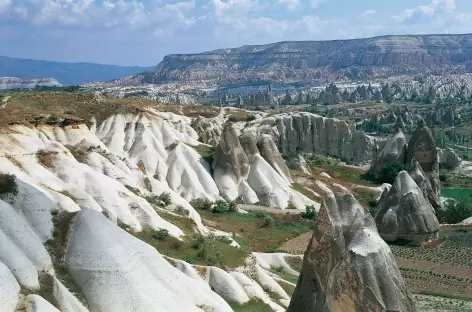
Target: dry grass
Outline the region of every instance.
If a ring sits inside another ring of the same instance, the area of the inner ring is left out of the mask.
[[[52,156],[54,153],[43,150],[39,150],[36,154],[37,161],[44,167],[50,169],[54,168],[52,157]]]

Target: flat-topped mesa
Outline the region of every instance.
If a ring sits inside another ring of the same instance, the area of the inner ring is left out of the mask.
[[[383,194],[378,204],[378,211],[375,217],[379,234],[384,240],[389,242],[404,241],[419,245],[424,242],[437,239],[439,230],[439,223],[433,207],[428,200],[423,194],[423,191],[406,171],[401,171],[396,178],[392,186],[387,194]],[[418,178],[418,173],[415,169],[414,176]]]
[[[343,193],[334,193],[328,190],[319,212],[312,238],[305,253],[301,272],[298,282],[287,312],[384,312],[391,311],[416,312],[416,307],[388,246],[379,236],[373,218],[358,202],[351,194]]]
[[[384,146],[379,153],[375,155],[371,166],[369,170],[369,174],[375,178],[379,178],[382,168],[391,163],[395,161],[405,162],[407,147],[406,138],[398,124],[396,130],[392,137],[387,140]]]

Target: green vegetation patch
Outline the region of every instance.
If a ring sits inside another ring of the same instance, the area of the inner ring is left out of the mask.
[[[161,231],[149,230],[145,230],[141,232],[130,232],[136,237],[157,249],[160,253],[169,257],[183,260],[191,264],[216,266],[224,269],[229,268],[235,268],[244,265],[246,259],[249,253],[241,249],[229,245],[230,241],[225,237],[212,236],[206,237],[196,233],[192,235],[186,235],[182,241],[174,237],[166,235]]]
[[[464,201],[468,203],[472,204],[472,188],[443,188],[441,191],[441,196],[444,197],[451,198],[457,200]]]
[[[234,304],[230,305],[234,312],[271,312],[273,311],[271,307],[259,299],[251,299],[250,301],[243,305]]]
[[[3,173],[0,173],[0,196],[9,195],[7,194],[16,195],[18,194],[18,186],[16,182],[16,178],[15,175]]]
[[[303,219],[300,215],[288,214],[270,214],[266,212],[251,212],[244,214],[233,212],[229,212],[222,214],[215,214],[210,211],[199,211],[206,225],[226,232],[232,233],[235,240],[241,245],[242,249],[248,252],[252,251],[261,252],[275,252],[283,243],[313,229],[313,222],[309,220]]]
[[[201,144],[193,147],[203,158],[203,160],[204,158],[211,167],[216,150],[217,149],[213,146],[210,146]]]
[[[298,275],[290,274],[292,273],[287,272],[284,267],[280,266],[272,266],[270,269],[271,272],[277,275],[281,278],[289,282],[296,284],[298,279]]]

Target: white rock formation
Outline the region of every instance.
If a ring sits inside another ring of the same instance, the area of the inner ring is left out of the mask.
[[[227,124],[224,129],[219,144],[217,148],[213,165],[215,181],[221,193],[230,200],[235,200],[239,195],[247,204],[253,204],[257,202],[281,209],[287,208],[289,204],[293,204],[297,209],[304,209],[308,205],[315,205],[314,202],[291,188],[291,178],[287,167],[270,136],[262,134],[259,138],[254,132],[246,132],[239,139],[237,131],[232,124]]]
[[[78,212],[73,222],[65,260],[68,269],[73,279],[83,291],[88,303],[91,312],[148,311],[155,311],[156,307],[161,311],[201,311],[197,305],[204,305],[212,308],[217,312],[232,311],[228,304],[211,290],[205,283],[198,283],[174,268],[153,248],[116,226],[101,214],[95,211],[86,209]],[[99,233],[90,229],[100,229]]]
[[[28,78],[6,77],[0,77],[0,90],[19,89],[33,89],[38,86],[43,87],[60,87],[62,86],[56,79],[52,78]]]
[[[281,153],[293,153],[300,152],[332,156],[339,158],[349,163],[353,163],[357,164],[370,161],[374,150],[378,143],[374,138],[368,136],[363,133],[356,130],[345,122],[334,118],[327,118],[314,114],[303,112],[280,114],[251,122],[243,131],[253,131],[257,133],[263,133],[271,135],[273,139],[277,144]]]

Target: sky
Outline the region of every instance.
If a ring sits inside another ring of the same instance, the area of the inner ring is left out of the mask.
[[[188,0],[0,0],[0,55],[14,57],[73,62],[91,62],[107,64],[153,66],[159,63],[166,54],[196,53],[216,49],[291,40],[325,40],[359,38],[390,34],[466,33],[472,31],[472,0]]]

